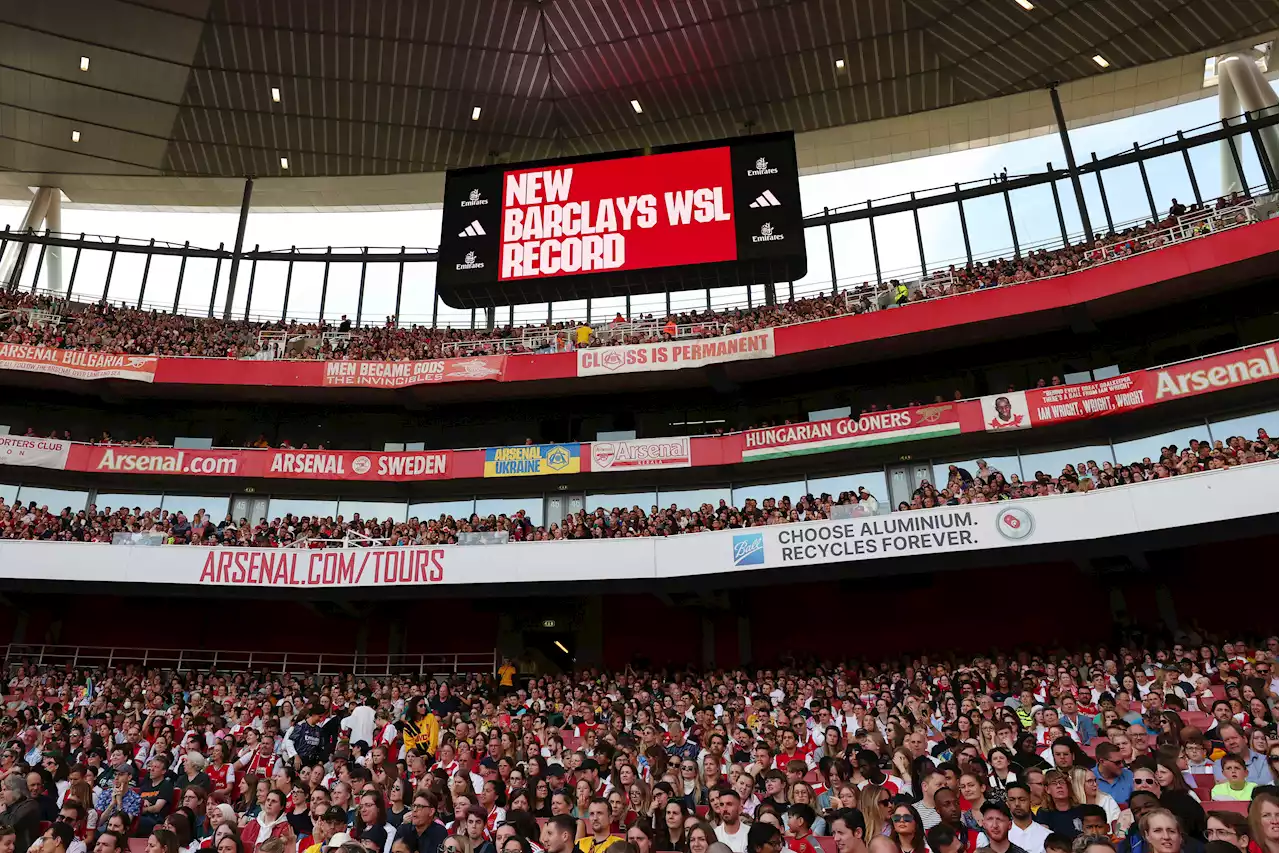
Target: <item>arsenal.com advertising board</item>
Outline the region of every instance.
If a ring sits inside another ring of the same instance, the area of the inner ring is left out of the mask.
[[[787,132],[643,154],[626,153],[597,157],[452,171],[447,176],[437,281],[446,302],[461,307],[549,298],[565,298],[710,285],[713,279],[726,285],[795,280],[806,272],[794,138]]]

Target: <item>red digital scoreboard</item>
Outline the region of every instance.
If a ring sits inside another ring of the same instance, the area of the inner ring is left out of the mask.
[[[639,155],[630,154],[454,171],[447,176],[437,287],[447,305],[470,307],[796,280],[804,275],[806,265],[793,137],[789,134],[774,134]]]

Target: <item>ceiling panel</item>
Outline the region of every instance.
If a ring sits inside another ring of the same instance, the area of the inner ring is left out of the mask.
[[[427,3],[411,0],[43,0],[0,9],[0,108],[9,119],[0,129],[9,168],[114,174],[129,170],[196,176],[330,176],[394,174],[696,140],[771,130],[813,131],[963,104],[1117,71],[1274,32],[1273,0],[1037,0],[1029,13],[1010,0],[476,0],[465,3]],[[1112,62],[1112,72],[1102,72],[1089,58],[1100,51]],[[71,126],[82,127],[82,142],[72,147],[66,134]],[[91,72],[77,70],[80,55],[91,56]]]

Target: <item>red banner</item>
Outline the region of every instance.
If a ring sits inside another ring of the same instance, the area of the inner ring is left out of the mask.
[[[1126,408],[1145,407],[1153,402],[1149,374],[1143,370],[1089,383],[1033,389],[1025,393],[1030,426],[1071,421],[1111,414]]]
[[[484,356],[480,357],[410,361],[332,361],[324,363],[323,385],[378,388],[398,388],[424,384],[476,381],[502,381],[505,356]]]
[[[17,344],[0,344],[0,370],[11,370],[49,374],[83,380],[118,379],[147,382],[154,382],[158,358],[147,356],[67,350]]]
[[[500,279],[507,280],[727,261],[737,259],[730,148],[720,147],[507,172],[504,176]],[[459,237],[478,236],[475,231],[464,231]]]
[[[260,478],[372,481],[417,481],[451,478],[453,451],[371,452],[349,451],[229,449],[188,449],[82,445],[72,446],[65,466],[67,470],[101,473],[151,474]]]
[[[1192,396],[1277,378],[1280,373],[1277,356],[1277,344],[1273,342],[1233,352],[1210,356],[1171,366],[1147,371],[1153,388],[1153,402],[1160,402],[1181,397]]]

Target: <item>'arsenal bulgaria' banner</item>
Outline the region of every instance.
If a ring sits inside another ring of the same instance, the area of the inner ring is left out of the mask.
[[[66,467],[68,455],[72,442],[62,440],[27,436],[1,435],[0,440],[0,464],[48,468],[61,470]]]
[[[700,367],[718,363],[737,362],[768,358],[775,356],[774,329],[770,329],[711,338],[670,340],[655,343],[579,349],[577,353],[577,373],[578,377],[629,373],[666,371]]]
[[[491,380],[500,380],[505,362],[505,356],[482,356],[478,357],[407,361],[329,361],[325,363],[324,385],[378,388],[396,388],[427,384]]]
[[[117,379],[147,382],[154,382],[157,357],[58,349],[18,344],[0,344],[0,370],[11,370],[49,374],[84,380]]]

